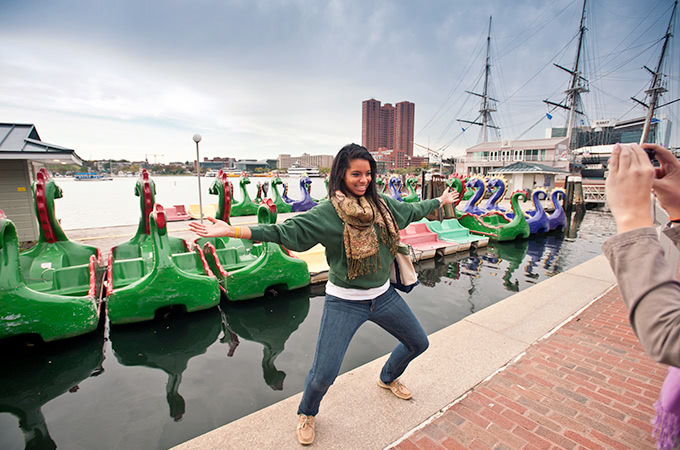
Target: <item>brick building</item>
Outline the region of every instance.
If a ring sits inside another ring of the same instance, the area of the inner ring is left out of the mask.
[[[408,167],[411,163],[409,158],[413,158],[413,147],[415,112],[415,104],[407,101],[399,102],[394,106],[388,102],[383,106],[379,100],[371,99],[362,102],[362,145],[368,149],[376,158],[388,162],[387,167],[400,168]]]

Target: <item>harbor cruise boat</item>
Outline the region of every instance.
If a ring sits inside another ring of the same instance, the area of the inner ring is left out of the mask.
[[[304,167],[289,167],[288,170],[288,176],[293,177],[300,177],[304,176],[313,177],[321,177],[321,175],[318,168]]]

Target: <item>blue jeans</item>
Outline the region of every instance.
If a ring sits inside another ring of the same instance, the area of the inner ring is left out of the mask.
[[[384,384],[389,384],[402,374],[410,362],[427,349],[429,343],[426,333],[411,310],[394,288],[390,287],[388,291],[372,300],[360,301],[348,301],[326,294],[324,307],[313,365],[305,380],[304,393],[297,413],[313,416],[317,414],[321,400],[338,375],[346,351],[354,334],[363,323],[370,320],[388,332],[400,341],[393,351],[381,371],[380,378]]]

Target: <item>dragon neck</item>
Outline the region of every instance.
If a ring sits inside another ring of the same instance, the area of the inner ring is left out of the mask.
[[[56,217],[55,210],[54,199],[61,197],[60,192],[54,181],[50,179],[46,169],[40,169],[37,175],[37,179],[34,185],[34,197],[37,217],[38,217],[40,229],[39,241],[44,242],[53,243],[59,241],[66,241],[67,239]]]
[[[416,195],[416,191],[414,186],[412,182],[408,183],[407,184],[407,188],[410,195]]]
[[[278,190],[279,183],[272,182],[272,184],[273,198],[275,203],[279,203],[282,200]]]
[[[544,211],[544,209],[540,199],[541,191],[537,191],[533,193],[532,198],[532,202],[537,212],[537,214],[542,214]]]
[[[150,229],[150,234],[156,257],[153,258],[153,264],[154,268],[162,268],[169,267],[173,264],[172,259],[171,247],[169,243],[165,219],[165,214],[161,208],[152,214],[150,214],[148,221]],[[161,213],[164,217],[161,219]],[[152,220],[153,222],[153,226],[151,226]]]
[[[562,197],[562,201],[566,196],[566,194],[562,191],[553,191],[551,197],[554,209],[554,213],[559,213],[557,212],[563,211],[562,202],[557,198],[560,196]]]
[[[486,191],[485,184],[479,180],[475,185],[476,190],[472,197],[468,200],[467,207],[468,208],[476,206],[480,203]]]
[[[144,234],[150,235],[149,216],[153,209],[154,202],[154,198],[152,190],[151,185],[148,179],[144,179],[142,183],[141,192],[141,201],[142,219],[144,223]]]
[[[218,189],[219,200],[219,207],[217,213],[217,218],[221,220],[229,223],[231,206],[232,202],[232,192],[231,183],[225,180],[222,181],[221,185]]]
[[[240,191],[243,199],[241,203],[245,202],[249,197],[245,185],[246,187],[246,182],[245,184],[244,180],[241,180],[240,184],[239,182],[240,187]]]
[[[21,274],[19,263],[19,253],[18,240],[15,225],[8,219],[4,218],[0,218],[0,290],[8,290],[24,284],[23,278]]]
[[[503,183],[499,183],[499,184],[496,189],[492,194],[489,200],[489,205],[496,205],[505,192],[505,187]]]
[[[526,195],[522,192],[515,192],[511,198],[511,204],[514,216],[509,225],[515,225],[519,224],[523,220],[527,220],[524,218],[524,214],[520,206],[519,201],[520,196],[526,200]]]
[[[310,197],[309,190],[307,184],[305,180],[301,179],[300,182],[300,189],[303,200],[309,199]]]

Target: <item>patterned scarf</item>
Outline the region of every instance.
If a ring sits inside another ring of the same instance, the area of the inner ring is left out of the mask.
[[[392,254],[396,255],[400,237],[396,221],[384,200],[380,198],[379,205],[375,205],[372,200],[364,196],[356,197],[337,191],[331,201],[344,225],[343,238],[348,270],[348,279],[377,272],[378,268],[382,267],[379,256],[378,233],[380,241],[389,247]],[[376,226],[378,230],[376,234]]]
[[[655,405],[657,413],[654,424],[654,435],[657,439],[657,448],[660,450],[671,450],[680,448],[680,368],[674,367],[670,367],[662,388],[660,397],[658,401]]]

